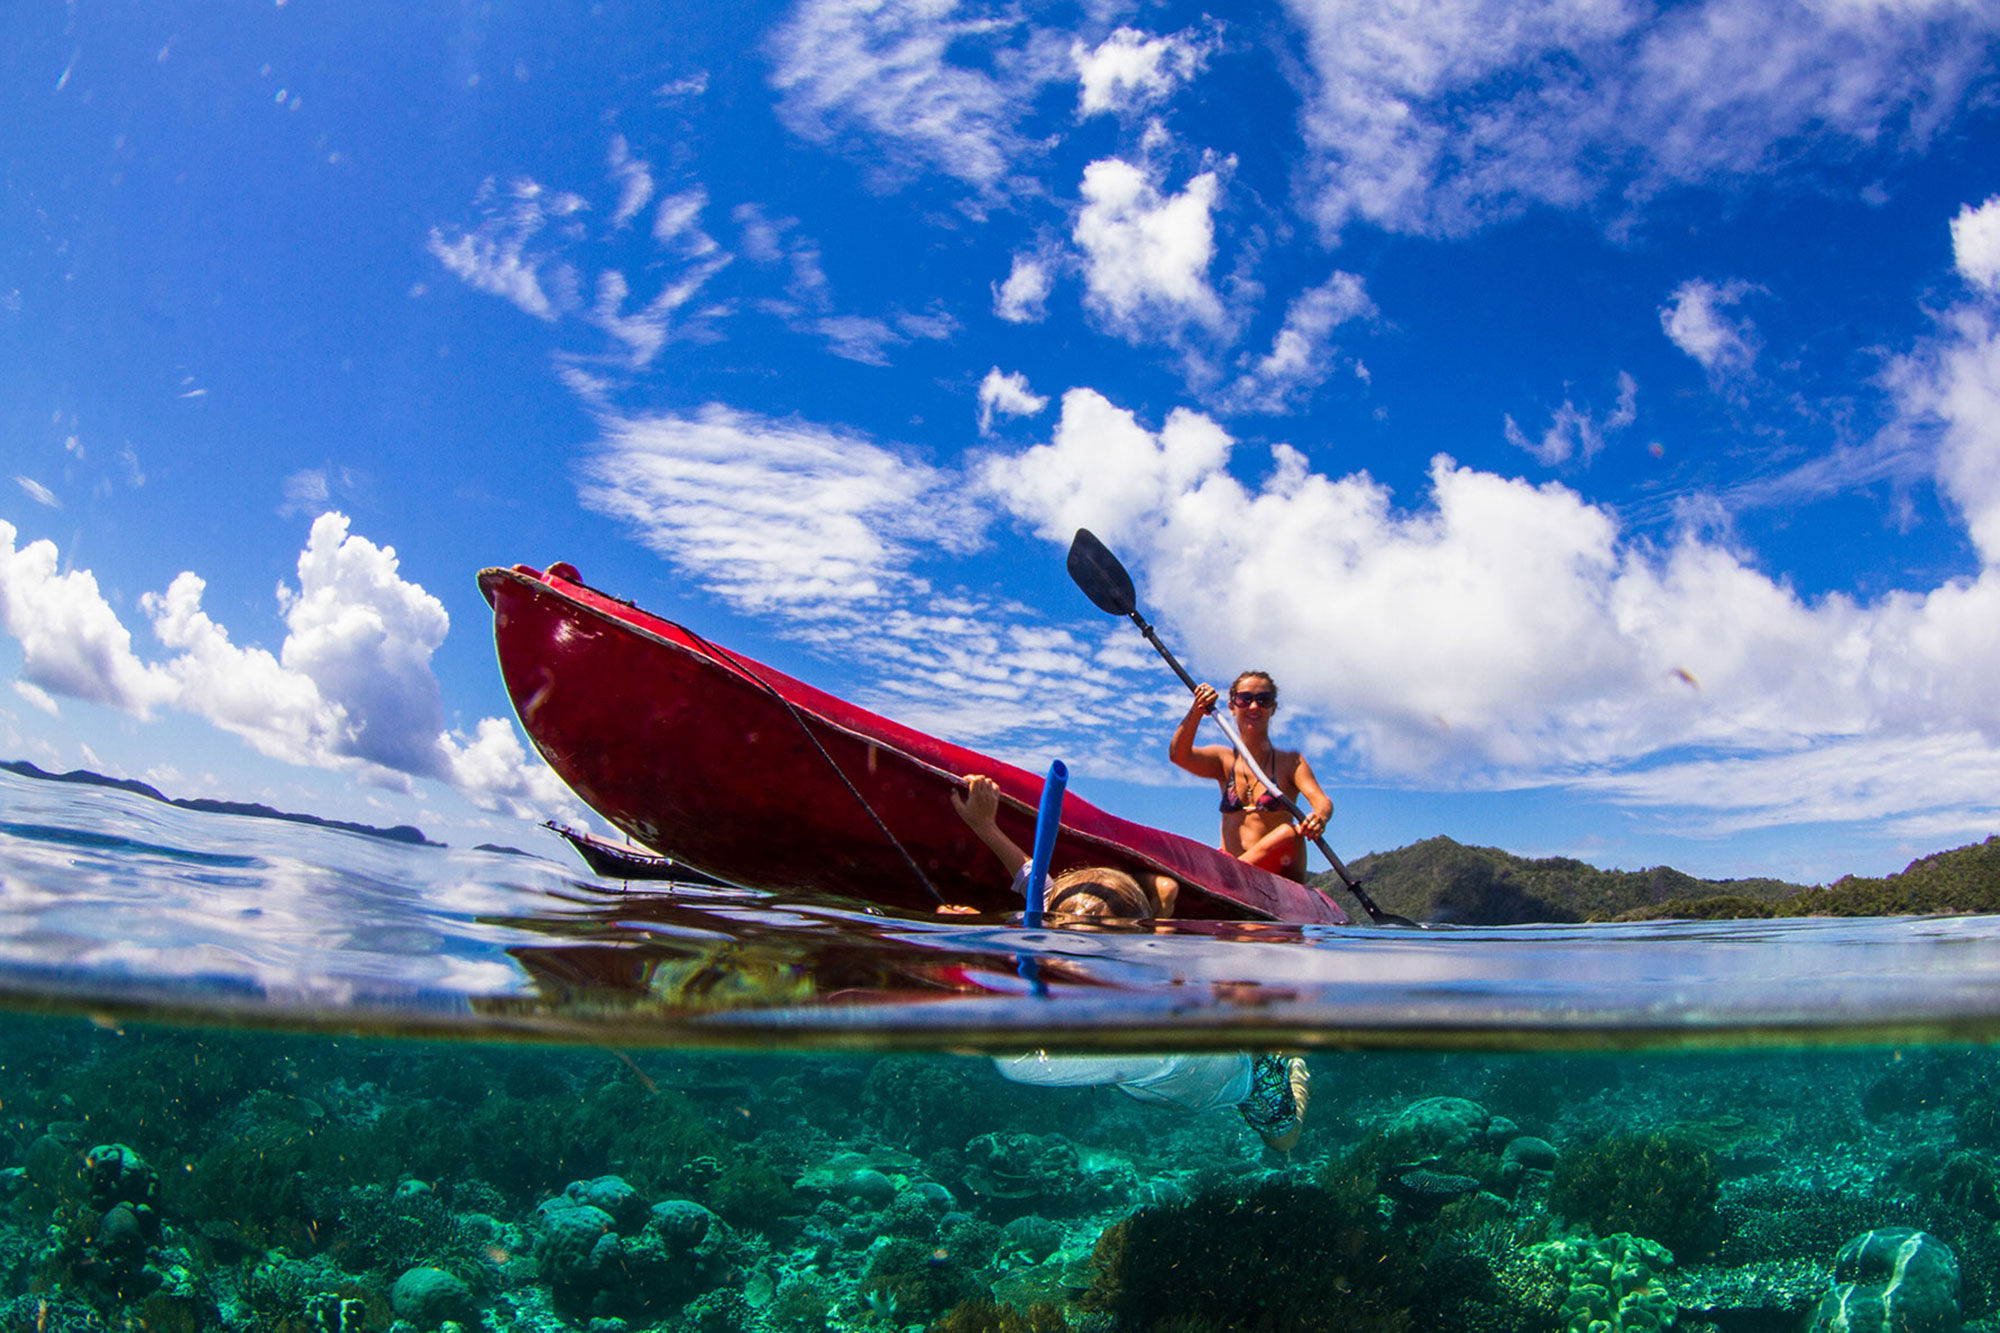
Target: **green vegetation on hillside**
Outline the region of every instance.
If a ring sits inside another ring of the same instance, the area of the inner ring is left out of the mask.
[[[1776,901],[1802,889],[1799,885],[1768,879],[1703,881],[1666,866],[1643,871],[1607,871],[1570,858],[1526,859],[1495,848],[1469,847],[1441,835],[1391,852],[1366,855],[1349,867],[1383,909],[1421,921],[1484,925],[1603,920],[1634,909],[1687,900],[1706,900],[1726,896],[1752,904]],[[1339,884],[1328,871],[1317,879],[1338,896]]]
[[[1977,913],[2000,913],[2000,837],[1990,837],[1986,841],[1919,858],[1897,874],[1878,878],[1847,876],[1824,888],[1804,888],[1754,910],[1719,913],[1704,910],[1699,896],[1625,909],[1618,919],[1651,919],[1698,916],[1878,916]]]
[[[1468,847],[1441,835],[1398,850],[1365,856],[1350,867],[1382,909],[1421,921],[1477,925],[1618,920],[1901,915],[2000,911],[2000,838],[1920,858],[1898,874],[1880,878],[1847,877],[1822,889],[1770,879],[1701,880],[1665,866],[1642,871],[1607,871],[1570,858],[1527,859],[1493,848]],[[1315,881],[1339,896],[1339,885],[1329,871]]]

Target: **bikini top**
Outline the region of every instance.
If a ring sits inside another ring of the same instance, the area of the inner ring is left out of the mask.
[[[1246,807],[1243,797],[1236,786],[1233,772],[1229,785],[1224,788],[1218,807],[1221,813],[1234,813],[1244,811]],[[1278,794],[1267,790],[1254,801],[1254,808],[1262,813],[1282,809],[1284,799]]]

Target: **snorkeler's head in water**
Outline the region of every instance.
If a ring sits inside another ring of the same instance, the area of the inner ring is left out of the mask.
[[[1144,885],[1128,872],[1102,866],[1077,868],[1052,877],[1044,894],[1044,911],[1071,917],[1096,917],[1141,921],[1172,917],[1180,885],[1171,877],[1160,873],[1149,876],[1151,883]],[[951,794],[954,808],[1010,875],[1022,880],[1030,857],[998,828],[997,817],[1000,800],[998,786],[989,777],[974,774],[965,776],[965,792]],[[955,912],[967,910],[946,904],[940,911]]]

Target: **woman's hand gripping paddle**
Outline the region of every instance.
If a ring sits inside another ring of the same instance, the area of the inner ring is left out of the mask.
[[[1159,638],[1155,630],[1138,610],[1133,580],[1117,557],[1090,530],[1079,528],[1068,553],[1067,568],[1073,580],[1095,605],[1109,614],[1129,617],[1191,693],[1198,685]],[[1374,924],[1416,927],[1419,923],[1381,910],[1320,835],[1311,840],[1327,859],[1334,872]],[[1296,802],[1287,797],[1261,769],[1229,719],[1216,711],[1208,715],[1222,728],[1239,755],[1267,791],[1277,796],[1283,809],[1295,822],[1305,818]]]

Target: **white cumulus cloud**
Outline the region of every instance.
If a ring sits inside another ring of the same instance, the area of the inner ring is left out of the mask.
[[[977,391],[979,428],[982,434],[989,433],[995,415],[1028,416],[1038,414],[1048,405],[1048,397],[1033,393],[1026,376],[1022,372],[1004,373],[995,365],[982,380]]]
[[[1211,41],[1185,34],[1151,36],[1130,27],[1120,27],[1094,48],[1077,41],[1070,50],[1080,84],[1078,114],[1085,117],[1101,113],[1138,110],[1167,100],[1175,90],[1197,74],[1211,51]]]
[[[991,493],[1014,497],[1010,504],[1016,513],[1033,520],[1045,536],[1067,543],[1076,528],[1087,527],[1113,543],[1207,478],[1218,474],[1232,443],[1216,423],[1196,412],[1176,408],[1157,434],[1094,390],[1079,388],[1067,391],[1051,443],[987,461],[980,480]]]
[[[1224,309],[1207,276],[1215,252],[1213,211],[1221,184],[1215,170],[1198,173],[1178,194],[1164,195],[1140,166],[1111,157],[1087,165],[1081,187],[1082,204],[1072,236],[1083,258],[1087,304],[1113,329],[1134,340],[1158,337],[1160,320],[1171,329],[1191,322],[1217,329],[1224,322]]]
[[[1913,434],[1926,440],[1934,451],[1936,478],[1941,490],[1960,512],[1990,577],[2000,570],[2000,320],[1988,305],[1973,305],[1944,311],[1937,334],[1892,365],[1888,378],[1897,395],[1900,417],[1890,432]]]
[[[1014,256],[1008,277],[994,288],[994,311],[1001,319],[1014,323],[1036,323],[1045,317],[1047,300],[1053,289],[1053,275],[1048,261],[1036,255],[1022,254]]]
[[[1990,292],[2000,291],[2000,195],[1996,195],[1977,207],[1968,204],[1953,218],[1950,227],[1956,268],[1967,281]]]
[[[288,762],[355,773],[373,782],[404,786],[410,776],[443,779],[483,805],[525,815],[576,812],[575,803],[551,772],[519,748],[509,752],[500,733],[513,734],[505,719],[483,719],[469,740],[448,732],[431,658],[449,628],[443,606],[423,588],[400,577],[395,552],[350,533],[346,517],[329,512],[316,520],[298,565],[299,585],[278,590],[288,632],[279,653],[237,643],[203,608],[204,579],[184,571],[163,592],[144,595],[140,605],[167,657],[146,662],[134,651],[130,634],[87,570],[56,573],[56,549],[44,540],[15,549],[16,529],[0,521],[0,625],[23,646],[23,697],[62,695],[114,706],[144,718],[157,708],[174,708],[238,735],[261,752]]]
[[[1613,515],[1559,484],[1538,485],[1434,459],[1426,494],[1410,508],[1366,475],[1321,476],[1296,449],[1276,445],[1262,480],[1246,485],[1231,469],[1236,443],[1209,418],[1177,411],[1156,432],[1091,390],[1068,392],[1052,442],[989,463],[988,489],[1041,534],[1064,543],[1075,526],[1090,526],[1117,548],[1142,579],[1143,595],[1207,671],[1235,670],[1247,642],[1260,664],[1276,664],[1288,695],[1374,772],[1433,781],[1618,783],[1637,800],[1694,806],[1700,769],[1671,761],[1694,750],[1722,763],[1769,764],[1813,747],[1872,738],[1957,735],[2000,750],[2000,699],[1987,684],[2000,670],[2000,572],[1863,604],[1839,595],[1810,600],[1691,529],[1660,545],[1628,539]],[[1878,814],[1913,808],[1918,792],[1883,788],[1863,804]],[[1775,805],[1753,821],[1801,817]],[[2000,816],[2000,799],[1987,795],[1978,808]],[[1634,775],[1651,767],[1663,774],[1649,785]]]
[[[17,528],[0,519],[0,626],[20,643],[23,654],[22,679],[48,692],[111,706],[142,717],[171,700],[175,691],[170,679],[135,656],[129,632],[104,597],[89,570],[58,571],[58,550],[52,542],[38,539],[16,550]]]

